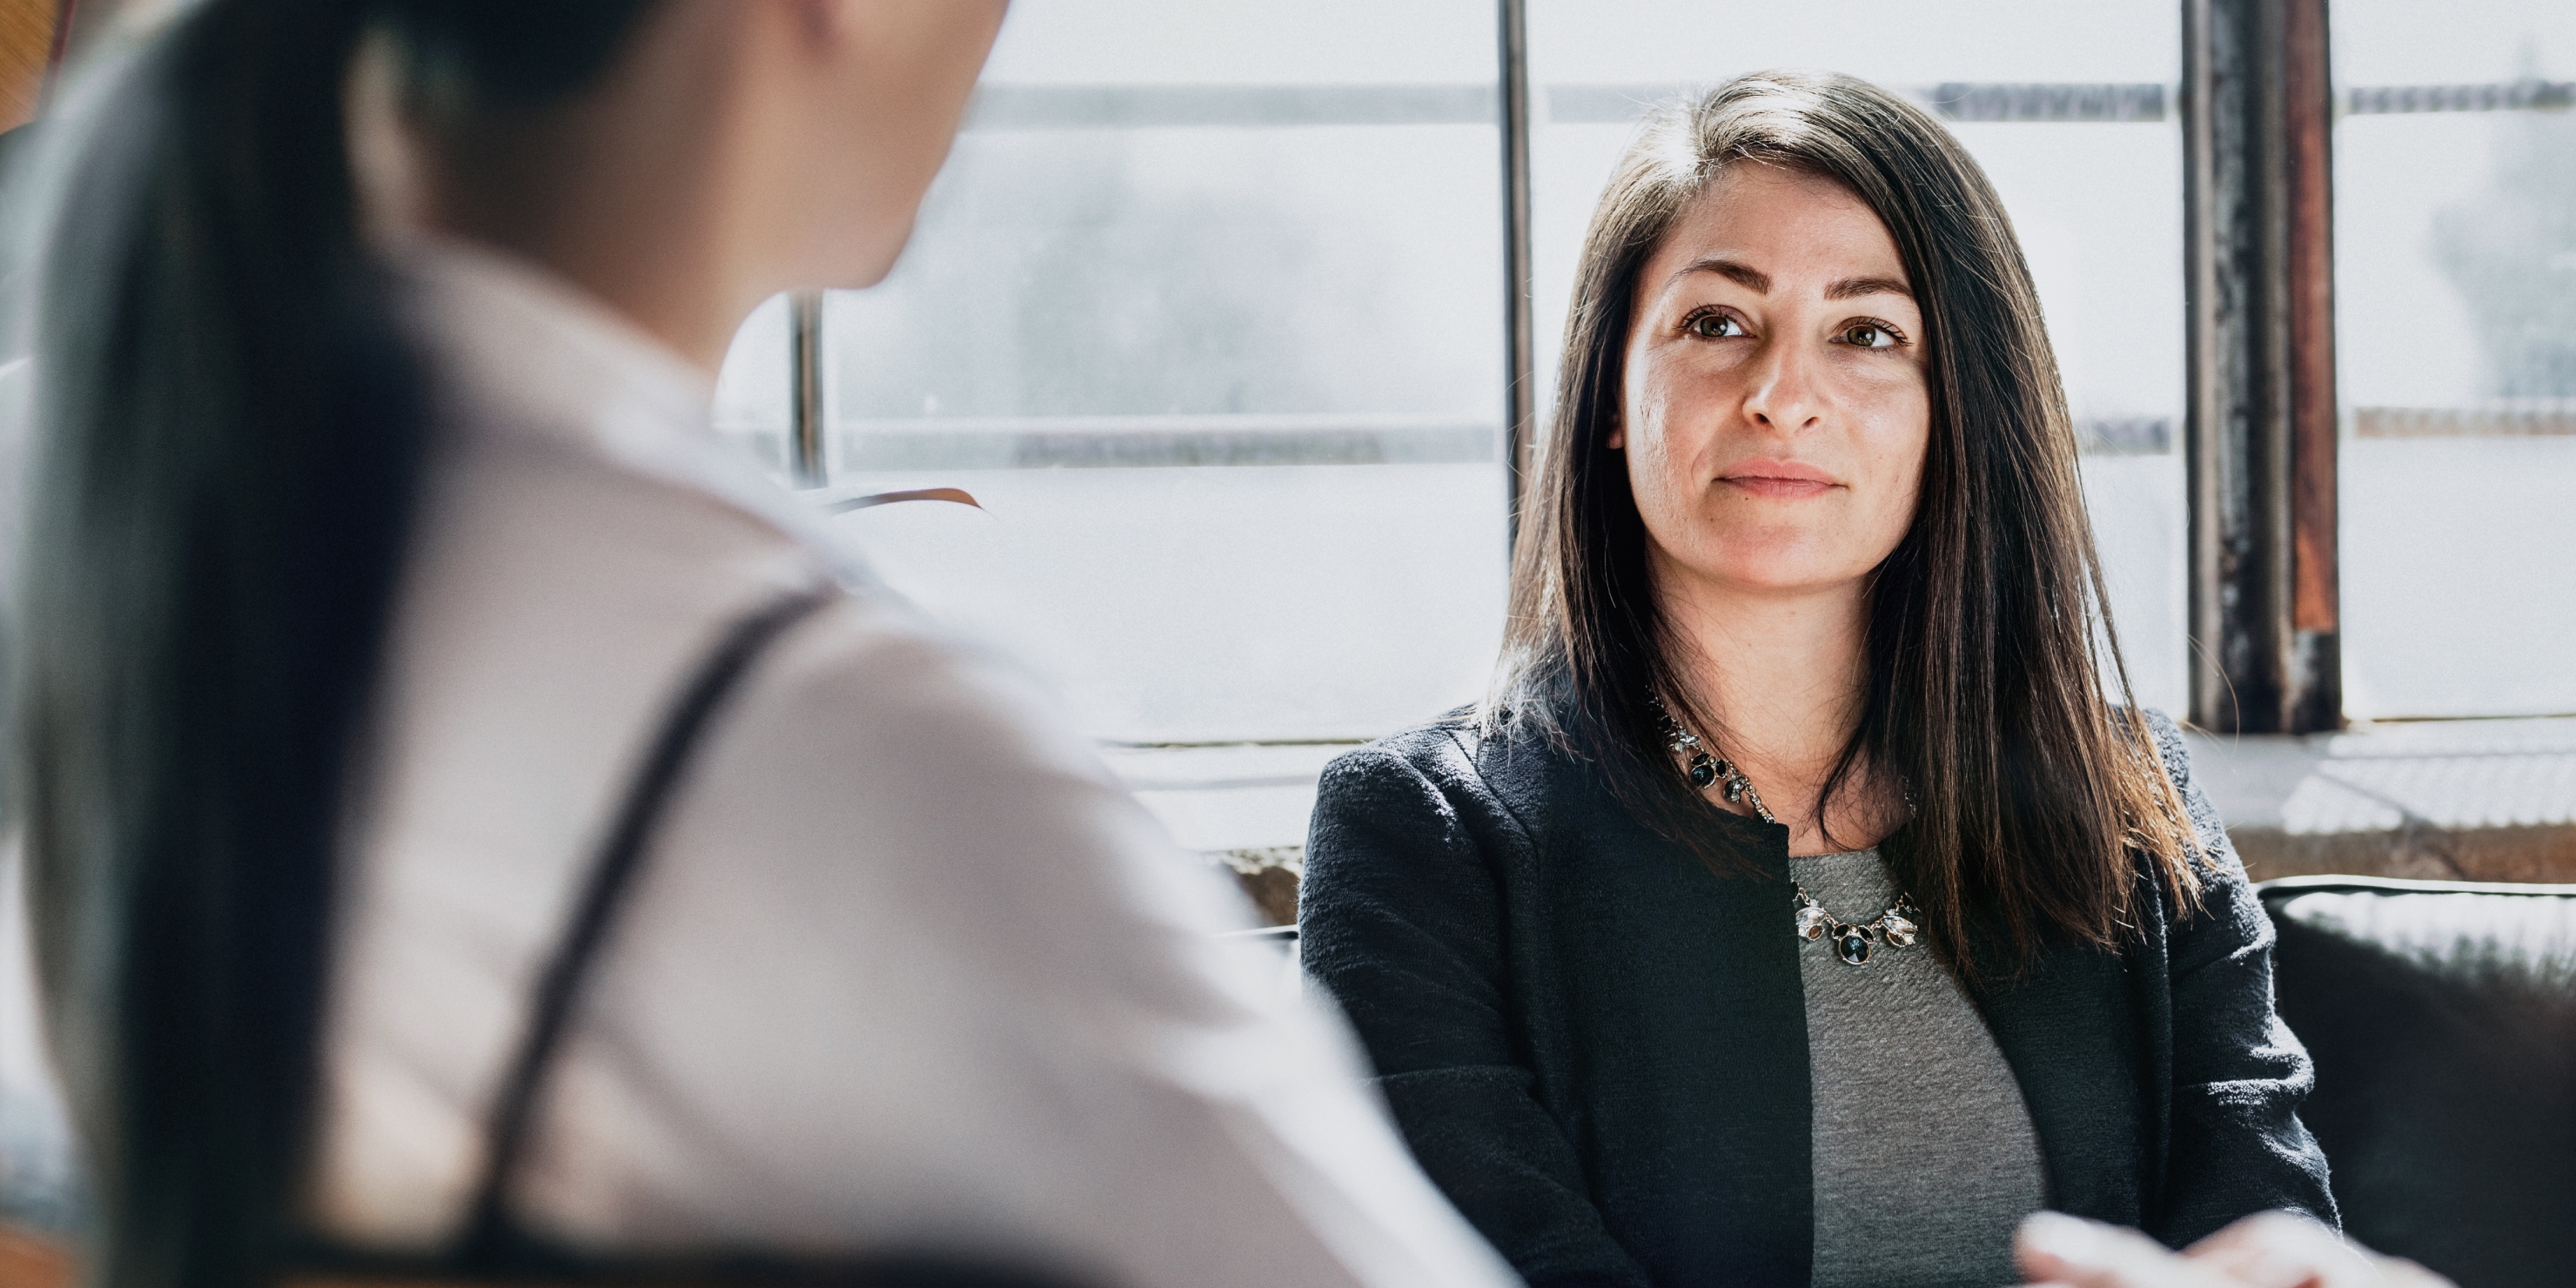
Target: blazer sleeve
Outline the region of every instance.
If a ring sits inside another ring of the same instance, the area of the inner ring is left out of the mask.
[[[2191,777],[2188,751],[2174,722],[2157,713],[2148,718],[2167,768],[2181,792],[2206,860],[2201,866],[2202,906],[2174,919],[2167,957],[2172,1013],[2172,1115],[2166,1199],[2156,1233],[2168,1244],[2181,1247],[2253,1212],[2282,1208],[2335,1228],[2339,1223],[2323,1153],[2296,1113],[2315,1082],[2311,1058],[2275,1011],[2272,972],[2273,929],[2211,803]]]
[[[1311,828],[1301,894],[1301,950],[1306,970],[1339,1002],[1375,1063],[1378,1084],[1424,1171],[1535,1288],[1647,1288],[1647,1275],[1610,1235],[1587,1193],[1581,1161],[1555,1117],[1534,1097],[1534,1074],[1517,1055],[1510,1019],[1511,984],[1505,949],[1505,901],[1492,854],[1462,814],[1493,821],[1509,816],[1460,757],[1431,757],[1430,771],[1393,751],[1373,747],[1339,758],[1324,772]]]

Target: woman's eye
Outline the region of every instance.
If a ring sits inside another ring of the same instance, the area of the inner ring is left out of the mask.
[[[1724,314],[1707,314],[1693,319],[1688,325],[1688,329],[1697,336],[1713,339],[1734,337],[1745,334],[1743,327],[1734,317]]]
[[[1870,323],[1855,323],[1848,326],[1838,337],[1842,342],[1856,347],[1869,348],[1893,347],[1898,341],[1894,334],[1882,326]]]

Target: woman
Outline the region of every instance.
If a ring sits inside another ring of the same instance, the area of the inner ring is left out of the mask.
[[[1489,703],[1348,755],[1326,771],[1305,861],[1304,961],[1357,1025],[1401,1126],[1427,1171],[1533,1284],[1993,1284],[2010,1282],[2013,1223],[2043,1204],[2186,1241],[2260,1208],[2334,1219],[2322,1158],[2294,1115],[2310,1067],[2270,1009],[2267,926],[2165,720],[2129,718],[2101,696],[2121,674],[2078,488],[2075,443],[2030,278],[2000,203],[1966,152],[1921,110],[1846,76],[1752,75],[1649,120],[1614,172],[1586,236],[1555,415],[1522,533],[1500,679]]]
[[[902,245],[1002,16],[995,0],[205,0],[71,108],[40,343],[43,440],[18,621],[16,804],[26,832],[54,1047],[85,1140],[99,1211],[94,1282],[113,1288],[256,1284],[283,1270],[717,1281],[746,1265],[838,1276],[902,1253],[985,1256],[1127,1285],[1497,1283],[1501,1267],[1403,1158],[1329,1028],[1275,1000],[1275,964],[1236,960],[1205,931],[1240,919],[1017,674],[922,624],[710,428],[710,376],[745,312],[783,288],[876,282]]]

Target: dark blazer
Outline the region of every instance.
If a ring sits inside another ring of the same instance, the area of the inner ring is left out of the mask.
[[[1784,828],[1726,814],[1716,817],[1761,875],[1723,879],[1634,820],[1591,767],[1527,735],[1480,740],[1471,721],[1453,716],[1340,757],[1324,772],[1305,862],[1300,943],[1306,971],[1338,1000],[1366,1045],[1398,1123],[1428,1174],[1533,1285],[1808,1285],[1813,1251],[1810,1060]],[[2294,1113],[2312,1078],[2308,1056],[2272,1010],[2271,929],[2189,768],[2180,735],[2160,716],[2151,719],[2213,863],[2202,912],[2175,920],[2161,898],[2141,909],[2139,934],[2125,951],[2053,948],[2017,978],[1970,991],[2022,1086],[2040,1141],[2054,1208],[2146,1230],[2176,1247],[2254,1211],[2283,1207],[2334,1223],[2325,1159]]]

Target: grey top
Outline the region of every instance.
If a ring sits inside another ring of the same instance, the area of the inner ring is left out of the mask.
[[[1926,944],[1899,949],[1878,941],[1867,964],[1854,967],[1837,958],[1830,940],[1800,945],[1811,1059],[1815,1287],[1876,1286],[1987,1288],[2018,1283],[2009,1244],[2018,1219],[2046,1204],[2046,1181],[2032,1121],[2017,1082],[1978,1011]],[[1895,899],[1891,876],[1876,850],[1789,859],[1793,877],[1838,920],[1867,924]]]

